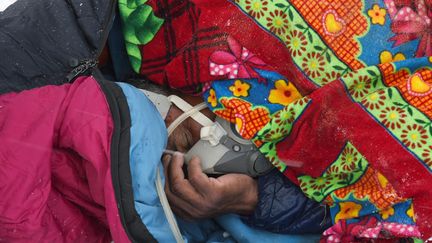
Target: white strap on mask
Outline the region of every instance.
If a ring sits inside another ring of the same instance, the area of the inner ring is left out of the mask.
[[[160,169],[158,165],[157,171],[156,180],[155,182],[157,191],[161,204],[162,207],[165,214],[171,230],[175,239],[177,243],[184,243],[185,241],[182,236],[181,232],[179,228],[175,217],[168,202],[162,181],[160,174]]]
[[[173,103],[180,109],[184,112],[184,113],[180,115],[177,119],[172,122],[168,128],[168,136],[170,136],[175,129],[185,120],[189,117],[193,118],[196,121],[204,127],[212,126],[214,122],[206,116],[199,111],[207,107],[207,104],[204,102],[197,105],[193,107],[185,101],[179,97],[174,95],[170,95],[172,96],[168,96],[168,100]]]

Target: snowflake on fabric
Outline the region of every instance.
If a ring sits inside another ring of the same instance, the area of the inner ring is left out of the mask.
[[[356,168],[359,158],[359,154],[354,148],[348,147],[342,152],[341,158],[342,166],[343,170],[348,172],[352,171]]]
[[[432,146],[427,146],[429,147],[425,148],[422,154],[423,159],[424,157],[424,162],[430,167],[432,167]]]
[[[285,43],[291,56],[295,57],[299,56],[306,51],[307,42],[306,37],[303,33],[299,31],[294,29],[295,30],[290,31],[288,35],[286,37],[286,41]]]
[[[363,100],[361,101],[362,103],[367,109],[374,110],[378,109],[385,105],[385,98],[386,100],[385,92],[384,90],[380,90],[378,91],[373,93],[369,95]]]
[[[268,11],[268,1],[264,0],[246,0],[245,3],[245,7],[248,12],[252,17],[257,18],[261,18],[263,15],[264,17],[265,12]]]
[[[406,123],[407,113],[406,111],[398,107],[392,106],[390,107],[386,107],[382,110],[380,115],[379,117],[383,124],[387,127],[393,129],[400,129],[402,125]]]
[[[324,72],[325,63],[324,56],[316,52],[310,52],[312,53],[307,53],[306,57],[303,58],[302,67],[307,76],[314,78],[318,77],[322,72]]]
[[[413,125],[407,125],[405,129],[402,130],[402,133],[401,138],[403,143],[408,147],[412,149],[420,148],[425,145],[426,145],[428,137],[427,132],[423,127],[416,124],[411,124]]]
[[[275,10],[269,13],[269,17],[266,18],[267,22],[267,27],[269,27],[271,32],[276,33],[274,34],[280,35],[285,34],[285,33],[288,28],[288,16],[281,10]]]
[[[349,89],[349,93],[355,98],[358,99],[360,99],[366,96],[368,93],[371,87],[371,84],[369,76],[365,76],[364,75],[357,77],[354,81],[351,87],[347,88]]]
[[[322,78],[322,80],[321,84],[324,85],[325,85],[340,78],[341,74],[341,73],[333,71],[329,72],[327,72],[325,73],[325,77]]]
[[[274,116],[272,122],[282,125],[286,124],[290,124],[293,122],[294,122],[296,115],[295,110],[292,108],[288,109],[284,109],[279,112],[275,115]]]

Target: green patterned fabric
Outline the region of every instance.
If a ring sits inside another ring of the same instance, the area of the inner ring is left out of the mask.
[[[140,70],[142,58],[139,46],[149,43],[154,37],[164,22],[164,20],[155,16],[151,7],[145,4],[148,0],[119,0],[119,9],[123,24],[123,29],[127,52],[133,69],[137,74]]]

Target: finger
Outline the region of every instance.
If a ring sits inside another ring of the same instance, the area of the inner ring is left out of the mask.
[[[167,172],[169,164],[172,159],[172,156],[168,154],[167,154],[162,157],[162,161],[164,172],[165,177],[167,177]]]
[[[189,220],[195,219],[199,217],[200,213],[198,209],[200,207],[196,204],[192,204],[179,197],[175,194],[171,192],[171,191],[168,185],[165,189],[165,192],[167,196],[170,205],[174,213],[184,219]]]
[[[171,205],[170,203],[171,208],[173,212],[176,216],[186,220],[192,220],[194,218],[190,210],[182,209],[184,208],[175,205]]]
[[[165,154],[162,158],[162,163],[165,169],[166,167],[167,169],[168,165],[172,159],[172,156],[168,154]]]
[[[200,195],[194,188],[189,181],[185,179],[184,173],[182,167],[184,163],[184,158],[182,154],[178,154],[176,153],[170,163],[168,167],[168,176],[170,191],[178,197],[191,204],[197,203],[201,201]]]
[[[169,182],[168,184],[168,176],[167,178],[164,190],[170,205],[174,213],[184,219],[191,219],[193,218],[192,213],[195,208],[188,202],[183,199],[179,197],[171,191],[170,184]]]
[[[173,156],[167,167],[168,169],[168,175],[170,179],[170,181],[174,181],[172,180],[179,181],[185,179],[185,176],[182,169],[181,169],[184,163],[184,158],[183,154],[176,152]],[[179,169],[180,167],[180,171]]]
[[[212,187],[209,178],[206,174],[202,172],[201,162],[199,158],[195,156],[194,156],[189,163],[188,168],[189,180],[193,187],[203,196],[204,196],[210,191]]]

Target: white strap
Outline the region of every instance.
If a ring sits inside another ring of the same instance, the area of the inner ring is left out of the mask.
[[[204,102],[193,107],[188,104],[191,108],[185,112],[178,117],[177,118],[177,119],[172,122],[167,129],[168,131],[168,136],[170,136],[175,129],[185,120],[189,117],[193,118],[195,120],[205,127],[208,126],[212,125],[213,122],[211,120],[201,113],[199,111],[207,107],[207,104]],[[208,120],[197,118],[202,116],[204,117]]]
[[[180,109],[184,112],[187,112],[193,109],[194,107],[193,107],[188,103],[181,98],[175,95],[172,95],[168,96],[168,100],[169,100],[173,103]],[[194,112],[196,113],[191,114],[191,118],[192,118],[196,121],[203,126],[208,126],[212,125],[213,121],[203,114],[199,112]],[[208,105],[204,102],[195,107],[199,106],[199,105],[206,104],[206,106],[200,109],[200,110],[206,107]]]
[[[183,238],[179,228],[177,222],[168,202],[164,189],[164,187],[162,184],[162,180],[160,174],[160,167],[158,167],[157,170],[157,174],[155,184],[156,182],[156,187],[157,191],[162,207],[167,219],[172,232],[175,238],[177,243],[183,243],[185,242]]]

